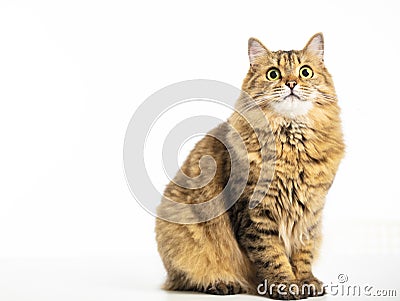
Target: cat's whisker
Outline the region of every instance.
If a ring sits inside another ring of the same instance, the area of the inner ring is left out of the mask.
[[[306,45],[306,51],[289,51],[270,52],[256,39],[249,39],[250,70],[243,83],[251,99],[239,98],[233,113],[226,122],[211,130],[193,149],[175,179],[189,186],[181,185],[174,180],[169,183],[157,211],[156,228],[156,237],[160,254],[167,270],[167,280],[163,288],[170,290],[191,290],[220,295],[248,292],[253,292],[255,284],[253,279],[261,278],[265,281],[264,294],[274,299],[298,299],[324,294],[324,286],[312,273],[312,263],[321,241],[321,222],[326,195],[331,185],[344,152],[344,146],[334,88],[329,80],[322,82],[322,76],[309,81],[310,75],[322,73],[328,80],[331,75],[318,66],[299,66],[300,57],[315,62],[323,57],[323,34],[315,34]],[[197,179],[207,170],[214,170],[217,166],[213,180],[200,188]],[[290,95],[290,89],[285,86],[290,74],[294,78],[299,77],[295,87],[288,85],[300,99]],[[205,154],[215,160],[208,163],[199,161]],[[278,282],[287,284],[283,290],[272,289]],[[279,67],[271,67],[269,61],[279,59]],[[304,292],[304,284],[314,287],[308,293]],[[258,109],[262,109],[263,116],[252,113]],[[322,114],[308,114],[311,108]],[[290,284],[296,284],[298,290],[292,290]],[[270,60],[257,59],[264,56]],[[251,109],[251,114],[244,114]],[[303,289],[300,295],[299,286]]]
[[[326,99],[336,100],[338,98],[335,96],[325,94],[321,94],[322,97]]]
[[[264,97],[256,99],[253,96],[253,101],[244,105],[241,109],[241,110],[246,111],[256,107],[265,107],[265,106],[267,103],[267,101],[274,101],[281,98],[277,95],[273,95],[269,94],[271,95],[264,95]]]

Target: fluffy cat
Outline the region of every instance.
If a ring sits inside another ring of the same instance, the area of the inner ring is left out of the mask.
[[[256,132],[263,133],[263,129],[252,129],[246,120],[235,111],[227,121],[216,128],[198,142],[180,170],[189,178],[195,178],[200,174],[199,159],[209,154],[215,160],[216,170],[214,177],[206,186],[194,189],[185,188],[171,181],[165,189],[164,198],[180,203],[197,204],[206,202],[222,192],[227,184],[231,166],[245,157],[250,166],[245,188],[236,202],[224,213],[215,218],[200,223],[188,224],[173,223],[160,218],[156,219],[156,236],[159,251],[167,272],[167,279],[164,288],[170,290],[189,290],[217,294],[256,293],[257,287],[266,280],[268,288],[267,293],[269,297],[281,299],[295,299],[323,294],[322,283],[312,274],[312,264],[317,255],[321,240],[321,217],[326,195],[333,181],[344,152],[344,147],[336,95],[331,77],[324,64],[323,56],[324,48],[323,36],[320,32],[312,37],[303,50],[283,51],[269,51],[258,39],[250,38],[248,46],[250,67],[241,89],[250,96],[251,100],[238,99],[237,106],[250,111],[257,105],[268,120],[270,129],[265,131],[265,141],[256,138]],[[259,200],[254,192],[258,180],[263,178],[262,162],[273,162],[274,166],[261,189]],[[235,140],[230,136],[229,125],[239,133],[246,148],[247,154],[236,149]],[[169,212],[176,215],[188,215],[188,212],[174,212],[164,199],[159,207],[159,213]],[[292,283],[300,287],[305,284],[313,285],[316,289],[307,292],[288,289]],[[226,145],[214,138],[216,134],[225,137],[230,144]],[[230,198],[229,192],[223,194],[223,203]],[[229,148],[233,149],[234,159],[230,158]],[[194,210],[190,214],[207,214]]]

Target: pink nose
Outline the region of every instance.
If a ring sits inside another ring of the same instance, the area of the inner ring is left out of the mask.
[[[287,81],[286,84],[290,89],[293,89],[297,84],[297,82],[293,80],[289,81]]]

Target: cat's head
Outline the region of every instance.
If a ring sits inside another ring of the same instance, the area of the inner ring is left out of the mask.
[[[296,118],[299,116],[306,116],[312,108],[325,105],[336,101],[336,95],[331,77],[324,65],[324,42],[322,33],[318,33],[313,36],[302,50],[282,51],[270,51],[258,40],[254,38],[250,38],[248,48],[250,63],[250,69],[244,81],[242,89],[250,95],[253,99],[254,103],[274,114],[288,118]]]

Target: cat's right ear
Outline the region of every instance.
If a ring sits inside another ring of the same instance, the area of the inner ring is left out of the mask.
[[[249,54],[250,65],[253,67],[258,57],[264,56],[268,54],[270,52],[269,51],[258,39],[254,38],[250,38],[248,42],[248,56]]]
[[[304,49],[304,50],[309,52],[315,55],[322,61],[324,61],[324,41],[323,34],[321,33],[317,33],[309,40]]]

